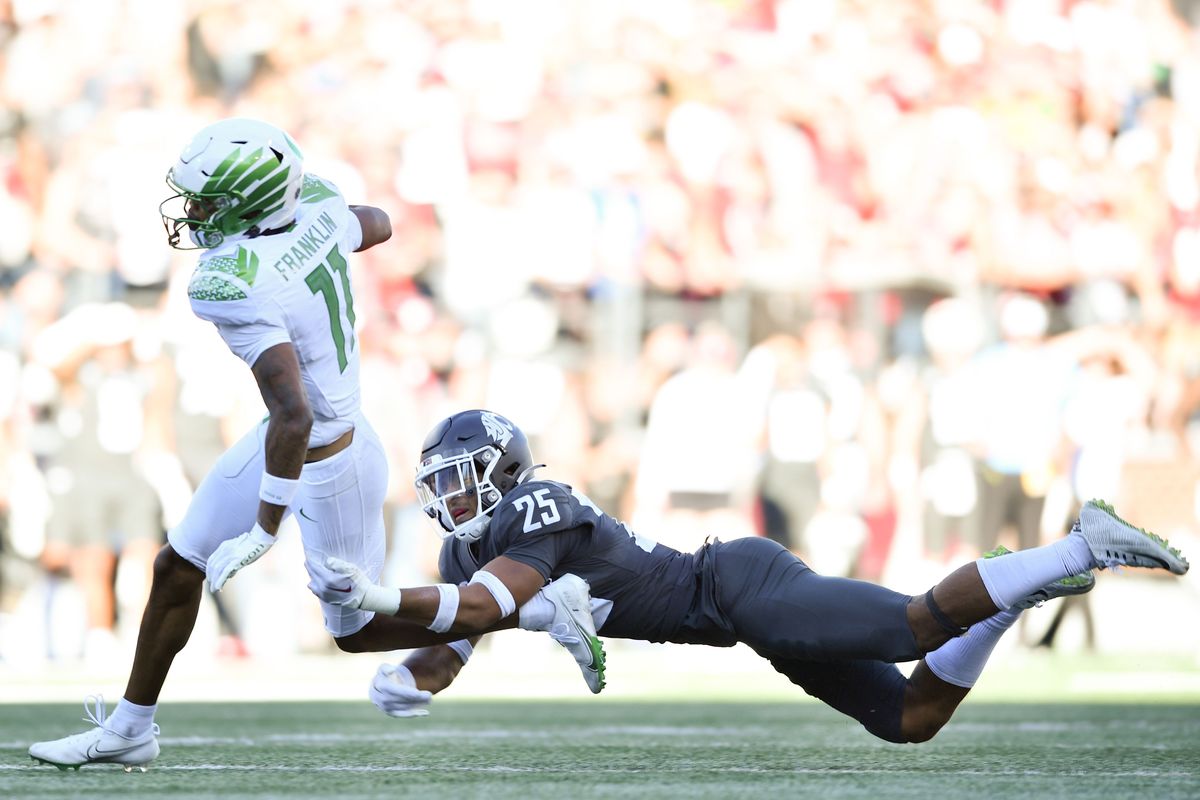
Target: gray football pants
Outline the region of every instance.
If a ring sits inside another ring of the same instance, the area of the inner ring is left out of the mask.
[[[729,629],[805,692],[861,722],[873,734],[890,741],[901,742],[900,723],[906,679],[893,664],[922,657],[907,621],[906,609],[911,597],[868,582],[819,575],[779,544],[759,537],[712,544],[710,564],[715,578],[717,600]]]

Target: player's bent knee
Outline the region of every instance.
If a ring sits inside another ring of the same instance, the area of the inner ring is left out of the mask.
[[[203,582],[204,574],[192,564],[177,553],[170,544],[166,544],[159,551],[154,561],[153,568],[153,582],[156,587],[190,589],[198,586]]]
[[[947,722],[949,717],[935,710],[929,709],[912,710],[906,709],[901,726],[901,734],[905,743],[921,743],[929,741],[934,738]]]
[[[870,733],[876,737],[885,741],[897,744],[905,744],[911,742],[904,735],[899,727],[890,725],[883,725],[863,723],[863,727]]]
[[[923,743],[932,740],[941,729],[942,724],[933,724],[923,726],[911,731],[906,731],[904,740],[908,743]]]
[[[341,651],[347,653],[354,653],[373,652],[379,649],[372,646],[363,630],[361,630],[355,633],[346,636],[334,637],[334,642]]]

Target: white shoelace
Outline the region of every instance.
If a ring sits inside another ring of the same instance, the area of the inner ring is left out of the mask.
[[[86,715],[82,721],[93,723],[96,727],[105,727],[107,716],[105,703],[102,695],[96,694],[86,696],[84,704]],[[88,707],[90,702],[93,707]]]
[[[86,715],[82,721],[93,723],[97,727],[101,727],[126,739],[130,738],[112,730],[107,724],[108,717],[105,702],[102,695],[96,694],[86,696],[84,703]],[[158,723],[152,723],[150,729],[155,736],[161,735]]]

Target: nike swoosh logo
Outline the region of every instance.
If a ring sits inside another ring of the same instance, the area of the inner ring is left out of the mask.
[[[348,587],[344,589],[335,587],[330,587],[332,591],[343,593],[347,593],[351,592],[353,587]]]
[[[301,506],[298,510],[299,515],[311,522],[317,523],[317,521],[306,514]]]
[[[595,653],[591,651],[591,645],[592,637],[577,623],[573,620],[571,620],[573,626],[576,630],[582,641],[589,643],[589,652],[591,659],[590,663],[587,666],[588,669],[596,671],[596,660]]]
[[[100,748],[98,742],[89,747],[86,754],[89,759],[92,758],[120,754],[127,751],[130,748],[124,747],[113,750],[105,750]]]

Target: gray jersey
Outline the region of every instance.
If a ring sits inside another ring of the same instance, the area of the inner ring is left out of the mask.
[[[727,646],[741,641],[772,662],[774,667],[809,693],[863,723],[873,733],[890,741],[903,741],[899,731],[907,682],[892,662],[916,660],[921,655],[906,617],[910,597],[867,582],[818,575],[776,541],[754,537],[704,545],[692,556],[636,536],[620,522],[600,511],[590,500],[560,482],[540,481],[522,485],[500,501],[486,535],[472,545],[455,538],[445,540],[439,564],[444,580],[461,583],[494,558],[504,556],[534,568],[548,581],[570,572],[588,580],[593,600],[611,600],[611,610],[598,632],[609,637]]]
[[[612,602],[611,610],[598,632],[608,637],[663,641],[673,640],[685,624],[697,596],[696,558],[634,534],[621,522],[604,513],[585,496],[564,484],[551,481],[532,481],[516,488],[497,505],[487,533],[474,545],[452,537],[444,542],[439,562],[443,580],[456,583],[467,581],[476,570],[501,555],[534,568],[549,582],[569,572],[588,580],[593,599]]]

